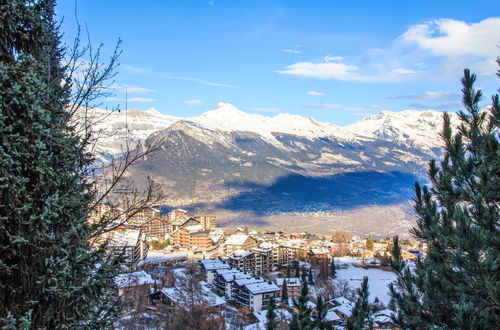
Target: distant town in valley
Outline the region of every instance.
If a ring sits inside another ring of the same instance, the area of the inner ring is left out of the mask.
[[[257,230],[246,227],[221,228],[217,224],[217,216],[213,214],[193,215],[182,209],[174,209],[164,214],[155,208],[145,208],[137,211],[131,216],[123,213],[119,206],[110,204],[98,204],[90,216],[90,222],[113,216],[115,226],[96,240],[99,244],[105,242],[109,255],[118,258],[121,263],[121,270],[115,279],[116,287],[125,307],[121,315],[120,324],[126,330],[128,324],[152,324],[160,319],[175,318],[180,310],[188,313],[201,307],[217,311],[216,315],[225,315],[225,322],[233,328],[265,329],[267,320],[265,314],[270,298],[281,302],[277,311],[283,323],[289,322],[294,309],[293,298],[298,298],[305,282],[309,286],[310,306],[314,311],[319,296],[326,298],[327,320],[332,325],[340,325],[350,317],[354,304],[355,294],[365,275],[369,276],[370,292],[370,303],[378,309],[371,317],[379,329],[392,329],[391,316],[391,300],[387,285],[396,277],[389,265],[392,249],[392,237],[354,236],[346,231],[338,230],[326,235],[316,233]],[[422,255],[422,246],[418,241],[402,240],[402,257],[406,260],[414,261]],[[186,293],[186,285],[192,281],[199,282],[194,292]],[[283,286],[286,286],[286,300],[283,300]],[[190,294],[196,296],[196,302],[194,307]]]

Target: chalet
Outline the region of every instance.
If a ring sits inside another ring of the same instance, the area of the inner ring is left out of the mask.
[[[114,282],[116,287],[118,291],[119,296],[125,304],[137,309],[144,309],[146,304],[146,297],[149,293],[150,289],[154,282],[151,276],[144,271],[140,271],[136,272],[126,273],[119,274],[114,277]]]
[[[219,309],[222,305],[226,304],[226,301],[212,292],[207,286],[206,282],[200,282],[201,286],[201,290],[197,292],[187,292],[178,287],[164,288],[149,295],[151,304],[153,305],[166,307],[168,309],[172,309],[179,308],[184,310],[188,310],[193,302],[197,305],[212,309]],[[194,294],[194,297],[190,296]]]
[[[230,236],[229,236],[226,241],[225,243],[226,253],[229,254],[237,250],[249,250],[257,247],[257,241],[252,237],[246,234],[234,234]]]
[[[329,251],[325,249],[309,249],[307,256],[311,264],[315,265],[323,261],[328,261],[329,257]]]

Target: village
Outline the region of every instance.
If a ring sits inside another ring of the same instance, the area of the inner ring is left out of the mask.
[[[303,287],[307,286],[307,304],[311,310],[315,309],[320,296],[326,309],[324,320],[334,328],[342,329],[352,312],[358,289],[364,276],[369,277],[370,293],[370,303],[373,307],[372,320],[375,329],[394,329],[390,316],[393,308],[387,285],[396,278],[389,265],[392,248],[392,238],[358,237],[344,231],[336,231],[329,235],[322,235],[311,233],[297,233],[258,231],[244,227],[230,228],[218,228],[215,215],[191,215],[184,209],[175,209],[162,215],[158,209],[148,208],[140,211],[101,236],[96,242],[106,243],[108,255],[120,259],[121,271],[114,281],[124,307],[118,328],[126,329],[128,324],[142,324],[149,326],[167,323],[185,322],[190,317],[199,321],[203,318],[221,323],[220,328],[235,329],[266,329],[266,314],[270,299],[274,300],[278,307],[276,311],[278,322],[285,330],[297,308],[295,301],[302,293]],[[416,260],[421,253],[422,247],[416,242],[405,240],[402,244],[402,257],[407,260]],[[112,204],[99,204],[89,218],[95,220],[110,214],[119,214],[119,210]]]

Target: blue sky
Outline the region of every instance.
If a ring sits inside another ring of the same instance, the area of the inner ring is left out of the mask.
[[[500,1],[494,1],[379,1],[172,1],[151,0],[135,1],[103,0],[79,0],[75,9],[75,0],[60,0],[57,9],[58,16],[64,19],[62,29],[66,41],[71,40],[76,30],[75,10],[80,24],[86,24],[93,45],[104,43],[103,53],[109,55],[119,37],[123,40],[119,71],[113,97],[106,100],[104,105],[124,107],[124,90],[128,90],[129,107],[143,110],[153,107],[162,113],[179,116],[196,116],[215,107],[216,102],[228,102],[247,112],[269,115],[285,112],[303,115],[340,125],[355,122],[367,114],[388,110],[421,109],[434,108],[438,110],[457,111],[460,106],[460,77],[465,66],[478,73],[478,86],[483,88],[487,100],[497,87],[495,58],[500,55],[500,18]]]

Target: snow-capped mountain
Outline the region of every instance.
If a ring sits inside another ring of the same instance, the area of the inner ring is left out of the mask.
[[[357,141],[361,143],[368,140],[380,140],[393,142],[430,151],[441,146],[439,134],[442,124],[442,113],[433,110],[423,111],[406,110],[399,112],[382,111],[379,115],[370,115],[356,123],[344,127],[340,127],[329,123],[319,122],[314,119],[286,113],[279,114],[272,117],[246,113],[227,103],[219,102],[214,109],[206,112],[198,117],[176,117],[163,114],[152,108],[145,111],[133,110],[115,112],[99,109],[93,109],[94,117],[99,118],[94,126],[94,130],[99,133],[98,152],[104,154],[119,154],[127,140],[134,145],[140,141],[144,141],[152,134],[168,128],[175,123],[182,121],[196,125],[203,129],[226,132],[251,132],[257,134],[267,141],[275,145],[285,147],[276,138],[276,134],[289,134],[311,139],[330,137],[345,141]]]
[[[141,142],[141,148],[154,148],[158,150],[137,163],[129,175],[139,182],[150,175],[160,183],[171,200],[182,200],[184,204],[216,203],[226,209],[248,210],[265,212],[345,208],[368,204],[388,204],[405,201],[411,197],[413,181],[425,178],[426,164],[430,159],[440,157],[442,114],[431,110],[422,112],[409,110],[398,112],[384,111],[377,115],[369,116],[354,124],[343,127],[296,115],[282,114],[271,117],[246,113],[227,103],[219,103],[215,108],[198,117],[182,118],[164,115],[153,109],[145,111],[132,110],[110,113],[96,108],[95,113],[106,118],[93,127],[104,137],[99,142],[97,149],[105,160],[109,155],[117,155],[127,139],[134,146]]]

